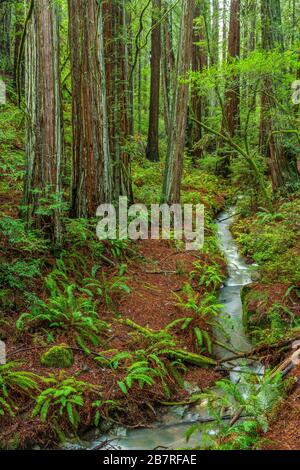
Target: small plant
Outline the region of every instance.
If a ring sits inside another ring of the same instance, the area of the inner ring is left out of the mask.
[[[94,401],[92,404],[92,408],[93,408],[95,412],[94,420],[94,424],[97,428],[99,426],[101,419],[102,418],[106,420],[107,420],[107,416],[103,417],[104,410],[105,408],[110,410],[111,411],[119,409],[121,409],[121,407],[116,400],[107,400],[105,401],[101,399],[98,400]]]
[[[183,295],[174,294],[178,301],[177,306],[186,310],[191,311],[201,318],[211,318],[217,316],[220,312],[223,306],[217,302],[217,298],[213,294],[209,294],[202,296],[194,290],[190,284],[185,284],[183,288]]]
[[[44,422],[48,419],[55,421],[67,420],[75,431],[77,430],[80,422],[80,416],[79,409],[84,407],[86,395],[91,392],[98,392],[97,387],[87,382],[79,381],[72,377],[67,379],[59,380],[52,378],[47,379],[45,382],[52,386],[44,390],[36,399],[36,404],[32,412],[32,416],[40,416],[41,421]]]
[[[30,396],[32,392],[38,390],[37,376],[32,373],[20,370],[22,363],[18,362],[12,362],[0,366],[0,416],[7,414],[14,417],[16,405],[12,397],[15,394],[24,394]]]
[[[85,342],[89,342],[97,346],[100,342],[100,334],[109,329],[109,325],[104,321],[99,319],[96,308],[98,304],[89,297],[75,295],[75,286],[71,285],[66,288],[64,294],[53,295],[47,303],[40,300],[33,306],[30,312],[21,315],[17,322],[17,329],[23,329],[26,324],[33,325],[44,325],[48,328],[67,332],[72,331],[76,332],[76,342],[83,348],[88,350]]]
[[[126,375],[122,381],[118,381],[118,385],[124,394],[127,394],[128,390],[132,388],[135,382],[137,382],[140,388],[143,389],[145,385],[153,386],[155,382],[155,378],[161,376],[160,371],[155,368],[151,367],[151,366],[147,360],[135,362],[126,369]]]
[[[258,441],[260,431],[264,433],[268,431],[269,416],[274,407],[282,397],[284,392],[284,387],[280,373],[275,374],[270,371],[265,372],[264,376],[256,376],[245,366],[241,375],[240,380],[236,383],[226,379],[216,382],[217,389],[202,395],[202,398],[208,400],[210,414],[216,419],[220,432],[211,444],[212,447],[222,449],[236,448],[243,449],[248,449]],[[232,416],[247,416],[246,420],[237,420],[235,424],[230,424],[223,420],[224,410]],[[196,424],[187,432],[187,439],[193,434],[200,431],[200,427]]]
[[[110,309],[114,311],[116,310],[112,297],[115,294],[122,292],[129,294],[132,292],[127,283],[128,278],[123,276],[125,268],[123,264],[120,268],[119,275],[111,277],[106,276],[104,272],[101,272],[101,279],[97,279],[97,274],[99,267],[95,265],[92,271],[92,276],[84,278],[82,283],[83,287],[80,290],[85,293],[92,297],[98,296],[102,298],[106,306]]]
[[[28,261],[22,260],[17,261],[13,263],[1,263],[0,268],[0,286],[7,286],[13,289],[25,289],[28,282],[33,279],[40,276],[40,270],[41,260],[29,260]]]
[[[100,364],[105,367],[109,367],[113,370],[122,369],[125,371],[125,376],[122,381],[118,381],[118,385],[124,394],[128,393],[135,383],[137,383],[142,390],[146,385],[151,386],[158,380],[162,385],[166,396],[170,396],[170,390],[167,383],[166,378],[173,376],[176,381],[182,384],[182,380],[178,370],[180,368],[184,369],[183,365],[175,361],[171,362],[166,359],[166,352],[170,347],[175,346],[175,343],[163,340],[155,340],[151,339],[147,348],[131,352],[125,351],[121,352],[115,351],[115,354],[110,358],[104,358],[113,351],[107,351],[95,359]]]
[[[48,246],[46,241],[41,237],[38,231],[32,230],[28,230],[24,221],[6,216],[0,218],[0,231],[6,239],[11,249],[17,252],[24,253],[42,253],[46,251]]]
[[[210,289],[217,290],[222,284],[224,280],[219,263],[215,262],[211,264],[206,264],[202,262],[196,261],[194,264],[194,270],[190,274],[190,279],[196,281],[199,287],[205,287],[206,289]]]

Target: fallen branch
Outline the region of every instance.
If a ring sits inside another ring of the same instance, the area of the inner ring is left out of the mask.
[[[285,349],[290,348],[293,342],[300,339],[299,334],[298,332],[298,335],[293,338],[287,339],[289,340],[284,340],[274,344],[270,345],[267,344],[261,345],[247,352],[237,354],[229,358],[220,361],[221,364],[237,359],[245,359],[249,358],[255,360],[259,359],[259,354],[261,354],[269,350],[274,350]]]
[[[180,360],[183,362],[192,364],[201,367],[216,366],[217,362],[213,359],[200,355],[193,353],[180,349],[165,349],[160,353],[171,359]],[[148,328],[142,327],[129,319],[124,320],[118,320],[122,323],[136,330],[144,336],[148,338],[158,338],[159,335],[164,332],[163,330],[159,331],[155,331]]]

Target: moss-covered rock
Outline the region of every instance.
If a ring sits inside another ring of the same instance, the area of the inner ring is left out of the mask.
[[[44,353],[41,357],[41,364],[46,367],[59,368],[68,368],[74,364],[74,356],[72,350],[68,346],[64,345],[55,346],[50,349]]]

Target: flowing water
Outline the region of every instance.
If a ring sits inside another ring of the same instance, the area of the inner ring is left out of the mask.
[[[224,306],[219,321],[221,328],[216,328],[215,335],[228,349],[217,347],[215,353],[218,358],[225,361],[234,354],[227,349],[245,352],[251,350],[251,345],[245,333],[242,320],[241,288],[251,282],[251,271],[249,266],[238,252],[238,248],[230,232],[230,228],[234,215],[234,208],[220,214],[216,221],[220,246],[226,258],[228,267],[228,278],[220,293],[220,303]],[[114,447],[121,450],[152,450],[158,448],[164,448],[173,449],[187,447],[185,433],[195,421],[209,421],[209,417],[205,402],[197,406],[189,407],[170,407],[166,413],[162,410],[157,410],[157,414],[162,414],[152,428],[130,430],[125,428],[119,428],[104,436],[98,437],[92,434],[82,446],[87,449],[97,448],[103,442],[109,440]],[[228,362],[223,365],[231,369],[230,376],[232,381],[237,382],[240,376],[239,371],[241,366],[239,361]],[[188,447],[201,446],[201,434],[196,433],[188,443]],[[203,429],[212,434],[217,433],[216,425],[211,423],[202,423]],[[256,371],[261,370],[261,365],[248,363]],[[71,443],[68,448],[72,448]]]

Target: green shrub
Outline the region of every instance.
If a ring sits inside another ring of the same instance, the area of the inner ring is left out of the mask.
[[[77,430],[80,422],[80,414],[79,410],[83,408],[87,394],[98,390],[96,386],[83,381],[79,381],[74,378],[69,378],[61,380],[50,378],[46,382],[52,386],[44,390],[36,399],[36,404],[32,412],[32,416],[40,416],[41,421],[44,422],[49,419],[53,422],[64,422],[66,419],[71,425],[74,430]]]
[[[80,346],[88,350],[86,342],[97,346],[101,341],[101,333],[109,331],[109,325],[104,321],[99,319],[97,311],[97,303],[90,298],[85,296],[77,296],[75,293],[75,285],[69,285],[63,294],[54,294],[47,303],[40,300],[34,305],[29,313],[25,313],[21,315],[17,322],[17,328],[22,330],[26,326],[43,326],[50,329],[68,332],[74,332],[76,336],[75,339]]]
[[[0,416],[7,414],[13,417],[17,408],[14,398],[15,394],[24,394],[30,396],[32,392],[38,390],[38,378],[35,374],[21,370],[22,363],[18,362],[11,362],[4,365],[0,365]]]

